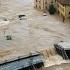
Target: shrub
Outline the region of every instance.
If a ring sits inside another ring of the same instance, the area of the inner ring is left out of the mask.
[[[54,5],[54,4],[51,3],[49,7],[49,13],[52,15],[56,13],[56,9]]]

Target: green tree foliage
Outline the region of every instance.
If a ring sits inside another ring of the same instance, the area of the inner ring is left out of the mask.
[[[55,14],[56,13],[56,9],[54,4],[52,2],[49,7],[49,10],[48,10],[51,15]]]

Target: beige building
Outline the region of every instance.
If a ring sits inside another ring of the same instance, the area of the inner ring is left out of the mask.
[[[34,4],[35,2],[35,8],[37,8],[39,10],[44,11],[45,10],[47,5],[45,4],[47,4],[46,0],[35,0]]]
[[[57,0],[56,4],[57,2],[57,9],[60,14],[63,18],[63,22],[66,18],[70,18],[70,0]]]
[[[45,12],[46,11],[48,7],[51,2],[55,2],[55,0],[34,0],[35,2],[34,1],[35,5],[35,9],[36,7],[37,9],[42,11]]]
[[[42,11],[45,12],[46,12],[48,8],[52,1],[56,6],[57,10],[63,18],[63,22],[66,18],[70,18],[70,0],[35,0],[35,8],[37,8],[37,9]]]

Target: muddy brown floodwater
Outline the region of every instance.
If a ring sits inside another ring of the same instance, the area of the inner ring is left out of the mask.
[[[43,16],[43,13],[35,9],[34,8],[33,0],[1,0],[0,5],[0,16],[7,18],[9,20],[9,24],[1,27],[0,25],[0,61],[9,60],[10,58],[14,58],[20,56],[24,56],[22,55],[28,54],[33,51],[37,51],[47,49],[49,47],[53,47],[53,44],[60,41],[70,41],[70,23],[69,25],[70,21],[68,24],[67,22],[63,23],[59,16],[57,15],[52,16],[48,14],[48,13],[47,11],[47,16]],[[51,60],[46,61],[51,64],[54,63],[53,61],[57,62],[55,63],[60,63],[58,62],[64,60],[59,57],[59,59],[56,55],[56,61],[55,59],[50,57],[50,59]],[[60,67],[64,65],[64,68],[68,68],[66,66],[70,66],[69,65],[68,63],[65,67],[65,64],[58,66],[56,66],[57,67],[59,67],[59,69],[56,69],[55,66],[46,69],[52,70],[50,69],[53,68],[54,68],[53,70],[62,70],[64,69],[60,68]],[[26,15],[26,17],[21,20],[19,20],[18,16],[19,14],[24,15]],[[12,36],[12,40],[8,41],[7,39],[6,41],[6,37],[7,35],[11,35]],[[51,63],[49,62],[50,61],[51,61]]]
[[[49,67],[48,67],[43,70],[70,70],[70,64],[59,64],[61,65],[56,65]]]

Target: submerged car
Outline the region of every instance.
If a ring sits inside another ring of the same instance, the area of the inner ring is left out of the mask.
[[[63,59],[70,59],[70,42],[62,42],[54,44],[55,49],[57,53],[63,57]]]

